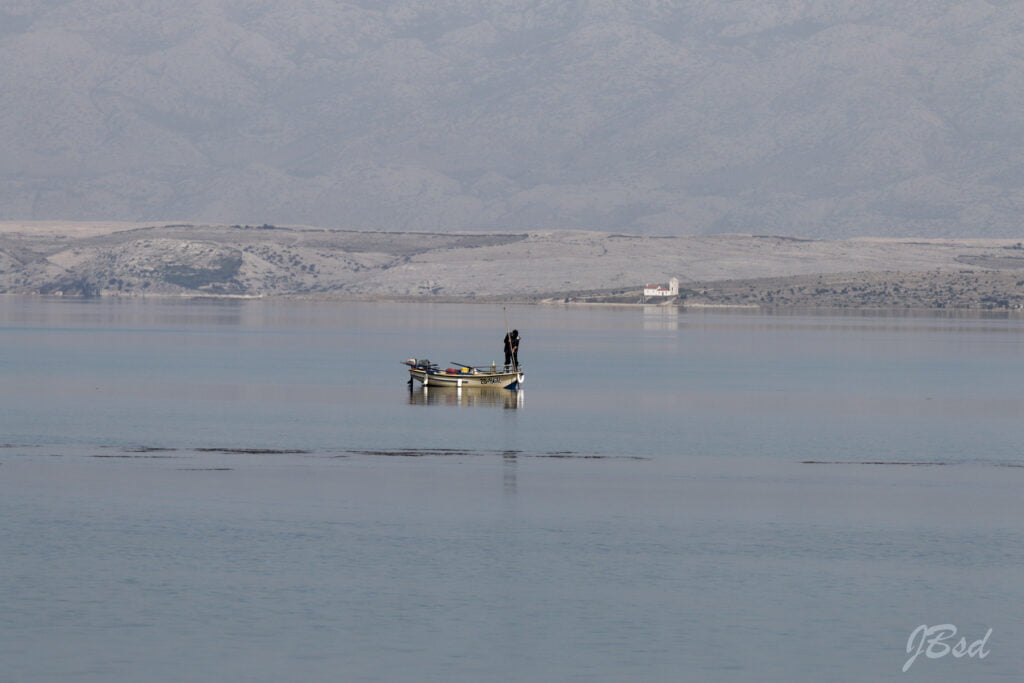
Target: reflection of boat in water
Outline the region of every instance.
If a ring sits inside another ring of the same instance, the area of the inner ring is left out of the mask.
[[[438,386],[428,385],[418,389],[410,388],[409,401],[410,405],[432,405],[494,407],[509,409],[518,409],[524,407],[524,391],[520,389],[512,391],[492,386],[472,386],[464,388],[449,386]]]
[[[417,380],[425,387],[454,387],[459,388],[478,387],[482,388],[486,387],[515,390],[521,388],[525,375],[521,366],[511,368],[499,368],[494,364],[487,366],[475,366],[455,363],[456,367],[443,369],[428,360],[408,359],[402,363],[409,367],[410,381]]]

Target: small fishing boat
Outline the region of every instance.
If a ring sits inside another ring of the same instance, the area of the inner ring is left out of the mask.
[[[440,387],[444,386],[461,388],[474,387],[499,387],[511,390],[520,389],[525,377],[522,366],[512,367],[500,367],[493,364],[486,366],[477,366],[452,362],[455,367],[442,369],[436,364],[424,359],[411,358],[401,362],[409,368],[410,384],[415,380],[419,381],[423,386]]]

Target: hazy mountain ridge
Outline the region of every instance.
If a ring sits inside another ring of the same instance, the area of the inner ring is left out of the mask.
[[[764,3],[730,2],[467,2],[324,3],[307,0],[286,4],[193,0],[173,5],[136,0],[115,4],[27,1],[9,6],[0,17],[0,218],[300,223],[358,228],[426,230],[541,230],[567,228],[654,234],[755,232],[826,237],[863,235],[1018,236],[1024,195],[1024,54],[1019,46],[1024,10],[1019,3],[845,1]]]

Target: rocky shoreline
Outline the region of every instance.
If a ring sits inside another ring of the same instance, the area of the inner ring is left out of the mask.
[[[642,291],[626,293],[606,293],[594,292],[569,298],[569,302],[640,303],[671,305],[688,308],[833,309],[894,310],[903,309],[926,310],[985,310],[1024,311],[1024,273],[989,271],[938,272],[872,272],[715,281],[695,283],[680,291],[680,296],[669,300],[642,297]]]

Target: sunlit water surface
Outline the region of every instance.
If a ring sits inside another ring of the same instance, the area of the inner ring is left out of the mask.
[[[854,316],[679,313],[662,308],[591,308],[232,301],[69,301],[8,297],[0,303],[0,677],[14,681],[450,681],[1015,680],[1024,675],[1024,456],[1024,326],[1020,317]],[[417,356],[446,365],[500,362],[506,315],[523,336],[524,389],[517,393],[409,389],[401,360]],[[906,673],[907,641],[916,626],[944,623],[973,642],[992,629],[983,658],[919,656]]]

